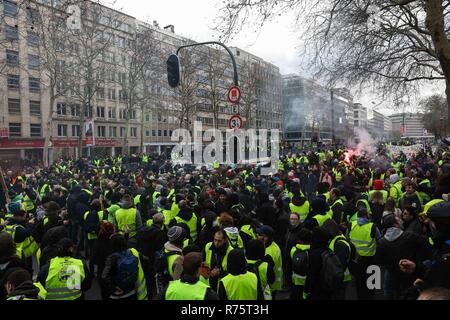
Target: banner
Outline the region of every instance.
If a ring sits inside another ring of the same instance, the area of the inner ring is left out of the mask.
[[[94,130],[95,128],[93,119],[89,118],[90,119],[86,119],[85,126],[85,132],[86,142],[86,146],[89,147],[95,146],[95,137]]]

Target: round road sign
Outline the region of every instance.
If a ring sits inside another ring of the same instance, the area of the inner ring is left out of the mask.
[[[234,86],[230,88],[228,92],[228,102],[231,104],[239,104],[239,103],[241,99],[241,91],[239,87],[238,86]]]
[[[243,122],[242,118],[238,115],[235,115],[231,117],[229,121],[229,129],[241,129],[243,126]]]

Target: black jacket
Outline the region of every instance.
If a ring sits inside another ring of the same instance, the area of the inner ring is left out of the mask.
[[[407,259],[415,262],[419,264],[423,261],[431,257],[431,248],[429,247],[427,238],[412,232],[401,232],[392,228],[377,242],[377,251],[375,257],[377,264],[385,267],[390,273],[394,287],[394,297],[399,297],[402,291],[412,286],[415,279],[412,275],[404,273],[400,270],[399,265],[400,260]],[[391,231],[396,233],[393,237],[390,232]]]
[[[39,288],[35,287],[32,281],[25,281],[14,289],[8,296],[9,297],[14,297],[18,300],[20,300],[24,298],[33,299],[37,300],[38,298]]]
[[[277,218],[277,213],[276,209],[272,206],[271,202],[265,202],[267,203],[263,203],[260,207],[255,210],[256,216],[257,218],[262,224],[270,226],[275,229],[277,222],[278,216]]]
[[[16,256],[11,256],[13,257],[1,257],[0,260],[0,301],[5,300],[7,295],[5,287],[5,281],[6,281],[5,277],[11,269],[16,268],[23,268],[27,270],[31,273],[32,271],[25,265],[23,263],[20,258]]]
[[[324,245],[319,247],[312,247],[309,253],[309,264],[305,283],[304,292],[309,294],[308,299],[313,300],[328,300],[332,298],[332,293],[328,292],[322,288],[321,283],[321,272],[323,263],[322,262],[322,253],[328,249]]]

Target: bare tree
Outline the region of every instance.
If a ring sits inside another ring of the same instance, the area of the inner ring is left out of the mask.
[[[240,86],[242,90],[243,94],[240,104],[242,107],[244,116],[246,117],[245,128],[247,129],[251,128],[252,123],[252,119],[256,119],[255,115],[256,115],[260,93],[263,87],[264,83],[263,78],[261,74],[262,70],[260,62],[253,62],[247,59],[240,68]]]
[[[78,148],[81,153],[85,136],[84,124],[86,116],[93,116],[93,110],[92,105],[98,99],[104,99],[105,71],[109,68],[114,68],[116,58],[114,52],[110,51],[114,42],[115,36],[113,30],[119,27],[122,22],[117,12],[104,7],[98,2],[83,2],[79,3],[82,14],[79,28],[70,29],[68,34],[74,49],[72,53],[71,65],[73,73],[72,81],[72,86],[80,87],[78,99],[81,103],[80,117],[79,121],[80,129]]]
[[[305,46],[304,56],[308,57],[317,74],[332,83],[344,80],[350,85],[362,86],[368,84],[383,93],[398,98],[410,90],[418,88],[424,81],[445,81],[448,110],[450,114],[450,41],[448,37],[450,30],[450,2],[446,0],[333,0],[329,1],[307,0],[280,1],[274,0],[229,0],[224,2],[217,28],[226,38],[241,30],[243,26],[253,25],[259,28],[273,18],[290,13],[295,15],[295,22],[299,26]]]
[[[50,142],[53,136],[52,126],[56,100],[63,95],[62,87],[68,87],[70,75],[69,71],[65,66],[65,44],[67,25],[67,8],[77,2],[69,0],[63,2],[59,1],[56,9],[56,1],[52,0],[48,8],[30,1],[28,5],[30,10],[28,15],[34,27],[34,31],[38,34],[40,45],[40,63],[43,76],[41,82],[47,89],[49,93],[49,104],[48,108],[49,112],[48,118],[45,123],[47,131],[45,137],[43,157],[44,157],[44,165],[48,166],[48,157]]]
[[[226,102],[225,96],[226,96],[226,85],[224,82],[225,75],[229,66],[230,65],[223,61],[223,56],[220,51],[212,48],[207,48],[207,55],[203,55],[205,77],[202,87],[205,92],[207,98],[210,102],[213,115],[214,124],[214,128],[218,130],[218,120],[221,106]]]
[[[180,105],[179,114],[179,124],[180,128],[189,129],[191,122],[191,118],[194,113],[199,102],[198,94],[202,84],[206,81],[204,76],[199,71],[202,65],[201,56],[198,50],[188,48],[180,52],[180,63],[182,67],[180,84],[176,90],[175,101]],[[190,44],[186,41],[185,45]]]

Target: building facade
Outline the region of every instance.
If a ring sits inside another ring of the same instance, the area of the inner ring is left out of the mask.
[[[368,126],[367,111],[367,107],[366,107],[359,103],[354,103],[354,128],[357,129],[363,129],[367,130]]]
[[[206,129],[213,127],[225,129],[233,112],[226,102],[227,89],[233,84],[233,73],[229,56],[224,50],[204,46],[194,51],[198,61],[206,57],[198,66],[195,77],[199,80],[191,102],[193,106],[185,116],[178,91],[168,87],[164,61],[180,46],[194,41],[175,35],[174,25],[161,28],[155,21],[152,26],[108,7],[94,8],[92,3],[84,2],[78,15],[94,34],[90,43],[99,51],[87,78],[80,51],[89,47],[83,47],[82,36],[75,31],[77,12],[67,13],[67,8],[60,4],[64,1],[45,0],[31,1],[26,8],[14,0],[4,0],[1,9],[5,27],[0,37],[3,49],[1,53],[4,72],[0,76],[0,158],[5,159],[43,160],[44,146],[48,145],[50,161],[61,156],[78,156],[80,140],[83,154],[104,155],[138,151],[157,152],[169,151],[176,142],[170,141],[173,131],[186,125],[192,131],[194,121],[200,121]],[[261,79],[253,90],[255,97],[249,112],[240,112],[245,122],[251,118],[253,128],[281,128],[281,76],[277,67],[255,56],[236,48],[232,48],[238,61],[240,73],[248,63],[258,64],[257,73]],[[137,33],[150,32],[157,51],[151,52],[151,67],[147,67],[142,85],[131,87],[133,50],[136,46]],[[64,20],[56,35],[60,40],[54,50],[55,61],[49,61],[48,51],[50,38],[40,27],[48,17]],[[216,75],[215,100],[213,109],[210,98],[212,89],[208,91],[209,75],[206,61],[224,65],[222,72]],[[86,132],[86,123],[93,124],[92,130],[94,146],[87,148],[87,139],[80,139],[80,135]],[[241,79],[246,79],[245,74],[241,74]],[[131,100],[131,93],[137,98]],[[56,66],[54,71],[49,65]]]
[[[389,116],[392,123],[392,130],[393,134],[403,138],[416,138],[431,137],[425,129],[423,123],[423,114],[419,113],[400,113]]]
[[[346,142],[353,134],[353,98],[348,91],[341,89],[327,89],[310,80],[306,79],[294,74],[290,74],[283,76],[283,127],[284,141],[288,143],[297,144],[320,141],[326,143],[331,143],[333,136],[336,142]]]

